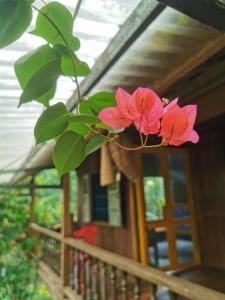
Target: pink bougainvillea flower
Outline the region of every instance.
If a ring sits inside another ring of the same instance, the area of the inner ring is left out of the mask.
[[[127,119],[132,120],[139,116],[138,115],[134,99],[132,95],[131,95],[121,88],[118,88],[116,91],[115,96],[117,104],[117,106],[119,109]]]
[[[98,118],[104,123],[110,127],[114,129],[122,129],[128,127],[132,122],[131,120],[124,116],[124,115],[120,110],[118,107],[108,107],[110,108],[105,108],[99,113]]]
[[[129,126],[133,123],[139,131],[146,135],[151,134],[155,134],[159,132],[160,126],[160,119],[163,113],[163,104],[161,100],[155,92],[148,88],[138,87],[132,96],[121,88],[118,88],[115,95],[116,99],[117,106],[103,109],[99,114],[98,117],[102,122],[106,124],[112,128],[117,129],[125,128]]]
[[[153,134],[157,134],[159,132],[160,128],[160,121],[158,117],[157,118],[157,114],[155,118],[154,114],[146,114],[141,117],[137,118],[134,122],[134,124],[138,131],[139,131],[145,135]]]
[[[137,129],[141,132],[146,135],[151,134],[155,134],[159,132],[160,126],[160,118],[162,117],[163,113],[163,103],[157,94],[152,90],[148,88],[145,88],[139,87],[134,93],[133,95],[136,106],[136,109],[139,115],[135,118],[134,123]]]
[[[99,113],[98,117],[101,121],[109,126],[114,129],[122,129],[127,127],[130,126],[133,121],[134,118],[137,117],[136,109],[134,101],[132,96],[124,90],[122,88],[118,88],[115,94],[116,101],[117,105],[116,107],[111,107],[105,108]]]
[[[175,99],[169,104],[164,108],[163,116],[161,124],[161,129],[160,136],[162,136],[164,146],[168,144],[178,146],[188,141],[195,143],[197,143],[199,139],[197,132],[193,130],[193,126],[196,118],[197,109],[197,105],[188,105],[181,108],[177,104],[178,99]]]
[[[154,107],[154,106],[158,104],[159,105],[162,107],[162,102],[158,95],[152,90],[148,88],[138,87],[133,94],[134,99],[136,106],[136,111],[141,114],[146,114],[150,112]]]

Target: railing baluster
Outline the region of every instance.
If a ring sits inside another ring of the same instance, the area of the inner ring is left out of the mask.
[[[47,264],[47,256],[48,252],[46,251],[48,251],[47,246],[47,239],[45,236],[44,241],[44,251],[43,249],[44,253],[44,260]]]
[[[70,286],[73,290],[74,288],[74,270],[73,255],[73,251],[70,247],[69,254],[70,268],[69,267],[70,272],[69,277],[70,282]]]
[[[154,284],[150,283],[149,283],[148,287],[149,285],[149,300],[155,300],[156,286]]]
[[[106,298],[106,267],[105,263],[101,262],[100,263],[100,267],[99,265],[100,271],[100,290],[101,300],[105,300]]]
[[[53,247],[53,239],[50,239],[50,266],[54,271],[54,263],[53,250],[54,252]]]
[[[79,251],[75,250],[75,259],[74,257],[75,261],[74,269],[75,285],[75,289],[78,295],[79,293],[80,295],[80,288],[79,273],[80,269],[79,260]]]
[[[122,272],[121,284],[122,300],[125,300],[129,299],[127,297],[127,274],[126,272]]]
[[[112,300],[115,300],[116,298],[116,280],[115,267],[112,266],[110,272],[110,297],[111,295],[110,299]]]
[[[85,257],[85,278],[86,294],[85,292],[86,296],[86,300],[90,300],[92,299],[91,294],[91,257],[87,254]]]
[[[49,240],[50,239],[46,238],[46,263],[49,264]]]
[[[60,259],[60,254],[61,246],[59,242],[57,240],[57,270],[59,275],[60,273],[61,262]]]
[[[80,266],[80,291],[82,296],[85,296],[85,268],[84,253],[82,252],[81,251],[79,256],[80,264],[79,262]]]
[[[55,257],[55,241],[56,240],[52,239],[52,255],[51,253],[52,257],[52,267],[55,272],[56,272]]]
[[[92,286],[93,296],[93,300],[98,300],[98,263],[96,259],[92,267]]]
[[[140,279],[136,277],[135,278],[134,293],[134,298],[135,300],[139,300],[140,298]]]
[[[76,250],[72,250],[72,275],[73,273],[72,277],[73,281],[72,284],[72,288],[76,290],[77,286],[76,285],[76,272],[77,268],[76,261]]]

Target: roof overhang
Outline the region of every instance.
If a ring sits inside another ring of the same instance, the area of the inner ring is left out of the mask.
[[[92,70],[92,72],[81,84],[81,93],[84,95],[102,90],[114,91],[119,86],[124,88],[131,92],[138,86],[148,86],[154,89],[163,97],[170,87],[199,67],[211,57],[225,48],[225,36],[221,33],[183,14],[168,7],[163,6],[156,1],[144,0],[136,9],[97,61]],[[52,144],[48,144],[43,147],[38,157],[27,164],[31,169],[35,166],[41,166],[43,163],[43,156],[47,155],[47,165],[51,160]],[[77,98],[76,91],[67,104],[71,111],[76,106]],[[174,3],[179,1],[169,1]],[[17,180],[22,177],[16,177]]]

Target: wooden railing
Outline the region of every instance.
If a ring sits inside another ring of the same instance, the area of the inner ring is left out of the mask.
[[[154,299],[155,287],[159,285],[166,288],[173,294],[182,296],[186,299],[204,300],[208,299],[213,300],[225,300],[225,294],[214,291],[204,287],[167,274],[162,271],[156,269],[148,266],[145,266],[135,261],[87,244],[80,240],[75,240],[71,238],[67,238],[65,241],[73,250],[75,258],[73,261],[73,267],[75,270],[75,287],[77,291],[88,299],[92,299],[93,298],[89,296],[94,294],[93,299],[118,299],[132,299]]]
[[[35,231],[38,235],[40,243],[41,256],[41,260],[47,264],[57,275],[60,275],[61,269],[61,234],[40,226],[36,224],[32,223],[31,225],[30,223],[30,228]]]
[[[143,265],[133,260],[90,245],[80,240],[75,240],[71,238],[65,238],[64,243],[70,248],[70,286],[64,287],[63,292],[69,299],[84,299],[88,300],[97,299],[105,300],[109,299],[112,300],[119,299],[123,300],[142,299],[155,299],[156,290],[159,286],[165,289],[158,288],[159,291],[166,291],[171,294],[169,300],[173,297],[182,296],[179,299],[208,300],[225,300],[225,294],[212,290],[191,282],[169,275],[164,272],[148,266]],[[41,234],[41,236],[45,235],[51,238],[59,241],[61,235],[33,224],[32,229]],[[157,299],[160,300],[160,296],[157,292]]]

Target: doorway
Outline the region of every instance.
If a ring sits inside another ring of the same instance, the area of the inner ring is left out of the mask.
[[[143,202],[141,206],[143,210],[142,215],[144,218],[142,230],[139,226],[139,231],[145,230],[145,238],[140,246],[145,252],[147,263],[155,267],[167,270],[173,270],[193,266],[200,263],[199,251],[193,205],[193,201],[188,164],[188,156],[186,151],[182,149],[164,149],[161,151],[154,151],[142,152],[140,156],[141,172],[143,183],[140,187],[141,201]]]

